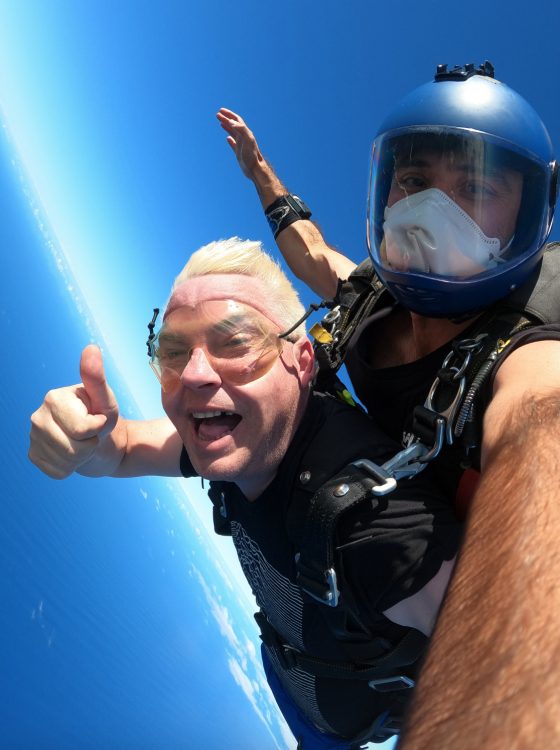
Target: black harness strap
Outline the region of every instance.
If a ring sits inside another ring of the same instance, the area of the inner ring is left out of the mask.
[[[317,389],[326,392],[332,392],[339,397],[340,388],[336,386],[336,373],[343,362],[349,341],[360,324],[364,320],[374,311],[382,298],[386,297],[389,305],[392,298],[375,272],[368,259],[357,266],[346,281],[339,281],[338,288],[331,309],[319,324],[315,325],[310,332],[315,339],[314,350],[319,367],[316,382]]]
[[[272,627],[263,612],[259,611],[254,615],[261,632],[261,638],[264,644],[275,651],[284,669],[299,668],[318,677],[332,679],[368,681],[381,692],[413,687],[413,678],[404,679],[407,672],[413,675],[415,670],[406,668],[413,667],[425,649],[427,638],[417,630],[410,629],[396,644],[382,650],[381,638],[377,645],[378,655],[358,663],[354,662],[333,661],[303,653],[283,641]]]
[[[311,499],[305,504],[298,506],[293,505],[288,520],[288,530],[298,552],[296,557],[297,569],[297,583],[304,592],[328,606],[335,607],[339,604],[340,593],[335,565],[337,527],[343,515],[358,504],[368,503],[376,505],[383,500],[374,494],[377,489],[387,486],[390,491],[396,484],[386,484],[381,467],[366,461],[358,461],[348,465],[340,472],[320,486]],[[365,466],[372,467],[369,471]]]
[[[485,386],[499,356],[516,333],[540,323],[538,319],[518,311],[493,308],[482,315],[470,333],[470,338],[454,340],[451,344],[451,349],[436,377],[425,403],[416,407],[413,413],[412,433],[419,441],[432,448],[433,453],[420,461],[433,460],[445,444],[459,443],[463,450],[463,463],[472,463],[468,453],[479,449],[482,433],[482,421],[488,399]],[[478,457],[474,457],[474,464],[478,463]]]
[[[369,461],[356,460],[319,486],[311,498],[297,498],[291,503],[288,514],[288,532],[296,548],[297,583],[305,595],[320,603],[323,616],[349,661],[333,661],[304,654],[284,643],[267,622],[263,612],[258,618],[264,642],[274,648],[286,669],[297,666],[314,675],[337,679],[360,679],[368,681],[373,688],[389,691],[412,687],[414,668],[425,650],[428,638],[415,629],[399,629],[399,635],[390,639],[372,636],[360,620],[359,609],[354,600],[351,589],[343,579],[337,548],[338,526],[343,516],[358,505],[383,508],[387,505],[384,495],[375,493],[381,488],[385,492],[390,491],[395,484],[387,484],[387,478],[381,467]],[[347,631],[349,619],[353,624],[352,632]]]

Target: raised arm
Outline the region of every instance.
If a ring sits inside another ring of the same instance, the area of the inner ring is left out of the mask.
[[[328,245],[316,224],[309,220],[299,220],[282,230],[276,240],[278,247],[293,273],[323,298],[332,298],[336,291],[338,279],[346,279],[356,265],[349,259]],[[229,109],[221,108],[216,115],[223,129],[228,133],[227,141],[235,154],[241,169],[247,178],[253,182],[264,210],[271,205],[276,199],[289,193],[260,151],[254,135],[240,116]]]
[[[545,341],[529,344],[513,352],[499,369],[495,384],[495,395],[485,415],[484,463],[481,483],[474,498],[457,567],[417,686],[399,750],[418,750],[431,747],[441,750],[515,750],[536,747],[560,747],[560,694],[557,687],[560,675],[560,556],[557,548],[560,525],[560,341]]]
[[[180,476],[179,462],[182,442],[168,418],[149,421],[126,420],[119,416],[118,404],[105,378],[101,351],[91,344],[82,353],[80,364],[82,383],[53,390],[47,394],[43,403],[31,418],[29,459],[51,478],[62,479],[75,472],[92,477],[106,476],[123,477],[147,475]]]

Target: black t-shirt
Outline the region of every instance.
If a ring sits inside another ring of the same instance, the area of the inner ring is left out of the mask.
[[[298,430],[274,480],[256,501],[249,502],[234,483],[211,482],[211,490],[223,494],[232,536],[241,565],[259,605],[283,640],[308,654],[332,660],[348,661],[348,657],[329,628],[324,613],[325,606],[303,595],[296,583],[295,548],[287,528],[288,510],[301,474],[305,469],[309,447],[320,438],[330,420],[335,420],[336,443],[341,446],[361,435],[363,439],[353,458],[367,458],[379,464],[396,454],[400,446],[386,438],[366,415],[329,397],[314,393]],[[360,540],[364,542],[341,553],[340,565],[344,567],[344,586],[348,586],[360,610],[360,615],[371,635],[397,639],[407,631],[390,622],[380,613],[420,589],[438,572],[443,561],[453,558],[458,546],[461,528],[445,500],[422,475],[413,480],[400,483],[397,489],[378,503],[367,500],[346,515],[339,531],[339,544]],[[387,706],[387,697],[369,688],[366,682],[318,678],[298,668],[284,669],[270,648],[269,657],[283,685],[299,708],[319,729],[351,738],[371,724]],[[333,444],[325,458],[324,478],[334,476],[347,462],[338,460],[337,444]],[[185,476],[193,476],[193,469],[184,450],[180,467]]]

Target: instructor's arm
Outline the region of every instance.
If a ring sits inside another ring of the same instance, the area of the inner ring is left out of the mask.
[[[485,414],[482,479],[472,505],[458,563],[418,683],[399,750],[481,750],[528,750],[537,746],[560,748],[560,555],[558,547],[560,523],[560,342],[545,341],[526,345],[512,353],[497,373],[494,397]]]
[[[338,279],[346,279],[357,265],[352,261],[328,245],[325,241],[318,227],[311,220],[299,220],[282,230],[276,240],[278,247],[293,273],[323,298],[333,298],[336,292]],[[216,115],[223,129],[228,133],[227,141],[235,154],[241,169],[247,178],[254,184],[264,210],[277,199],[289,193],[261,152],[254,135],[240,116],[229,109],[221,108]]]

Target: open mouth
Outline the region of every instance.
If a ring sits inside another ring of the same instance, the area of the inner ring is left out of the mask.
[[[232,432],[237,426],[243,417],[235,413],[227,411],[202,411],[200,412],[193,412],[192,416],[194,421],[196,434],[200,440],[209,442],[219,439]]]

